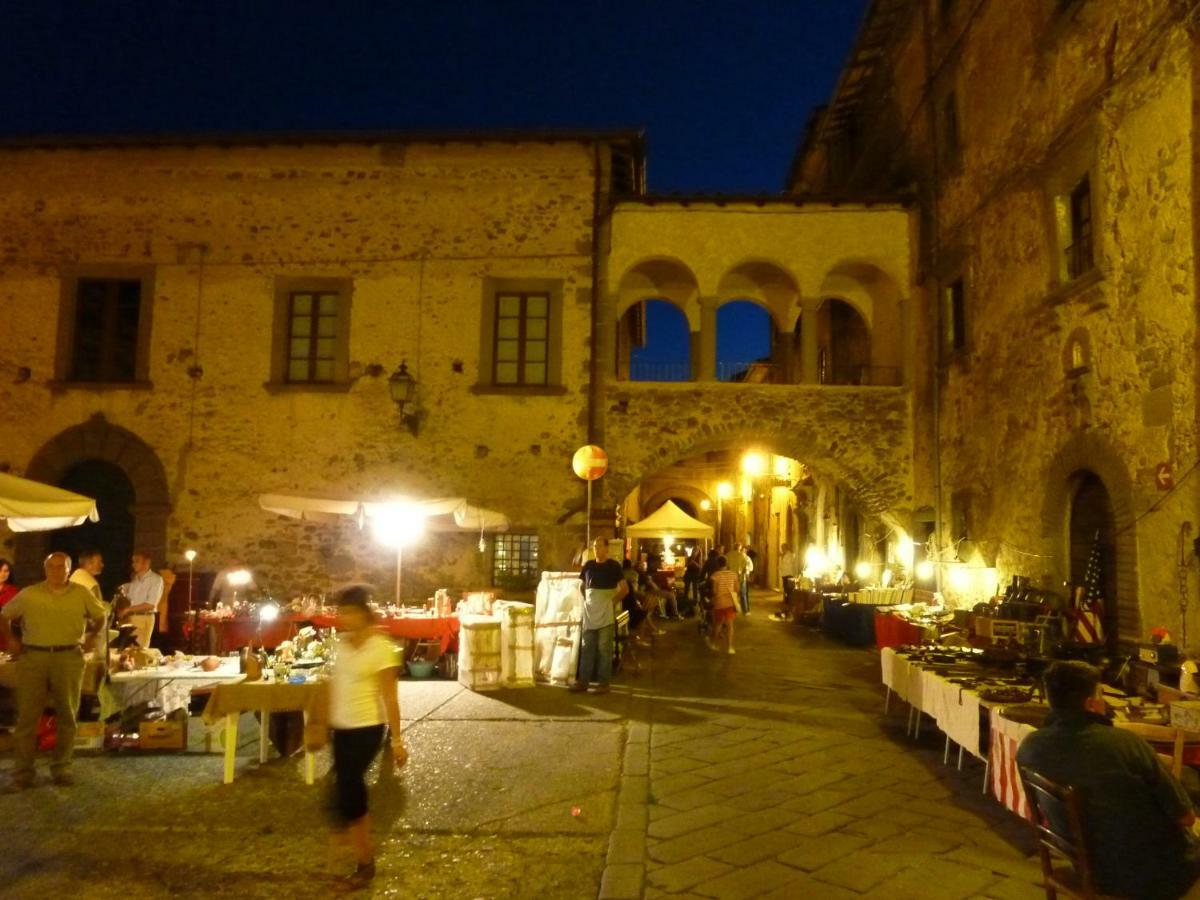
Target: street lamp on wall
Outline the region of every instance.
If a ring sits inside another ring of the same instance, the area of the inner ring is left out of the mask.
[[[402,361],[397,369],[388,379],[389,392],[393,402],[397,405],[403,422],[413,436],[416,437],[419,423],[416,400],[417,383],[414,377],[408,371],[406,361]]]

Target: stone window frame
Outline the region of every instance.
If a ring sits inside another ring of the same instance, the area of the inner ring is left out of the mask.
[[[562,376],[563,360],[562,356],[564,301],[564,285],[562,279],[497,277],[490,276],[483,279],[481,303],[481,319],[477,382],[472,388],[473,393],[535,396],[544,395],[560,395],[566,393]],[[548,298],[549,315],[547,357],[547,378],[545,385],[516,385],[498,384],[494,382],[496,311],[499,294],[545,294]]]
[[[332,276],[277,276],[274,283],[272,338],[269,378],[263,386],[270,392],[343,392],[349,390],[349,350],[352,316],[354,283],[352,278]],[[289,381],[287,375],[289,348],[291,298],[293,294],[306,292],[321,293],[337,293],[339,297],[333,376],[332,381]]]
[[[958,551],[960,547],[975,540],[974,530],[976,525],[974,513],[974,494],[969,488],[952,491],[950,499],[949,533],[949,545],[954,548],[958,558],[962,559],[963,554]]]
[[[53,387],[60,389],[105,390],[147,390],[153,387],[149,377],[150,367],[153,311],[155,295],[156,271],[154,265],[83,264],[64,269],[60,274],[60,296]],[[141,282],[141,291],[139,300],[137,345],[133,379],[112,381],[88,381],[76,379],[73,374],[76,324],[79,283],[87,280],[124,280]]]
[[[1045,166],[1042,179],[1045,206],[1048,292],[1052,302],[1058,302],[1103,280],[1106,258],[1100,225],[1106,206],[1103,181],[1099,167],[1098,148],[1094,123],[1089,123]],[[1072,276],[1068,255],[1075,240],[1072,225],[1072,194],[1086,178],[1089,188],[1091,266]]]

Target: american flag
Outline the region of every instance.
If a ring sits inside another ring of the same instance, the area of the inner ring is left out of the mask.
[[[1100,643],[1104,641],[1103,626],[1104,597],[1102,587],[1103,563],[1103,551],[1099,532],[1097,532],[1085,572],[1082,589],[1077,593],[1073,634],[1074,640],[1086,643]]]

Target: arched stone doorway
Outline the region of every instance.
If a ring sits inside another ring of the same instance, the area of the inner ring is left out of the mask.
[[[49,484],[63,485],[81,478],[111,494],[110,504],[122,505],[120,484],[101,484],[107,476],[116,482],[115,469],[132,488],[133,502],[128,508],[132,518],[132,546],[150,554],[156,566],[164,563],[166,555],[166,527],[170,509],[170,501],[165,470],[153,449],[131,431],[111,423],[98,413],[86,422],[67,429],[49,441],[34,455],[25,471],[27,477]],[[65,532],[28,533],[17,536],[17,573],[21,584],[42,579],[41,561],[57,540],[66,541]],[[128,557],[119,559],[109,555],[120,552],[120,547],[108,548],[101,545],[113,578],[123,581],[128,571]],[[104,508],[102,503],[100,524],[104,524]]]
[[[86,522],[82,525],[53,532],[48,537],[47,551],[66,551],[78,565],[80,551],[91,547],[103,553],[105,568],[99,577],[104,596],[111,597],[119,585],[129,580],[129,561],[134,548],[136,491],[125,472],[113,463],[98,459],[89,459],[72,466],[57,485],[97,500],[99,518],[97,522]]]
[[[1133,509],[1133,485],[1125,465],[1115,450],[1098,432],[1089,430],[1078,432],[1069,439],[1048,467],[1042,513],[1044,534],[1049,540],[1055,563],[1055,576],[1069,582],[1081,581],[1099,530],[1103,556],[1107,561],[1102,572],[1102,590],[1106,595],[1106,636],[1111,647],[1137,642],[1142,634],[1137,566],[1138,555],[1136,525]]]
[[[1095,548],[1099,546],[1100,572],[1100,588],[1105,604],[1104,630],[1111,652],[1116,652],[1117,638],[1120,632],[1119,612],[1122,606],[1115,575],[1117,567],[1115,540],[1115,528],[1111,498],[1103,482],[1093,471],[1081,470],[1073,475],[1075,485],[1071,500],[1068,530],[1068,550],[1070,581],[1073,587],[1084,584],[1089,563]]]
[[[823,331],[827,329],[820,337],[821,352],[819,364],[820,381],[824,384],[841,385],[863,385],[872,383],[871,352],[871,342],[869,329],[865,320],[851,304],[832,297],[824,305],[820,322]]]

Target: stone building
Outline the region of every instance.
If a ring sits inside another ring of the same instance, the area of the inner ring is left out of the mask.
[[[829,106],[815,116],[795,159],[789,186],[796,195],[893,196],[916,200],[920,223],[914,251],[914,280],[927,287],[928,304],[914,312],[915,355],[935,362],[913,382],[916,503],[937,509],[939,545],[971,566],[995,566],[1002,577],[1023,573],[1054,589],[1081,579],[1097,537],[1103,549],[1109,633],[1134,642],[1158,625],[1195,639],[1197,486],[1196,219],[1197,14],[1195,4],[1168,0],[874,0]]]
[[[573,450],[590,441],[607,447],[612,469],[598,484],[593,525],[612,529],[615,511],[644,480],[698,455],[756,450],[793,459],[892,536],[906,534],[913,508],[912,385],[919,376],[912,313],[923,305],[911,273],[912,213],[904,204],[832,204],[821,198],[656,198],[645,193],[640,135],[624,133],[507,135],[301,135],[10,143],[0,146],[0,413],[6,421],[0,467],[100,497],[102,523],[51,535],[0,538],[27,580],[47,547],[99,543],[111,560],[109,587],[123,579],[121,558],[136,544],[168,564],[195,548],[203,570],[243,557],[274,592],[317,591],[359,576],[387,585],[395,559],[354,522],[295,521],[263,512],[256,499],[265,492],[364,498],[455,495],[508,514],[514,528],[507,536],[438,535],[406,554],[406,584],[418,595],[436,586],[513,585],[539,570],[567,567],[585,529],[585,491],[569,467]],[[684,384],[630,379],[625,360],[638,309],[649,300],[674,304],[688,320],[695,365]],[[739,300],[769,311],[774,346],[758,383],[714,381],[716,312]],[[401,365],[415,382],[413,401],[398,410],[388,382]]]

